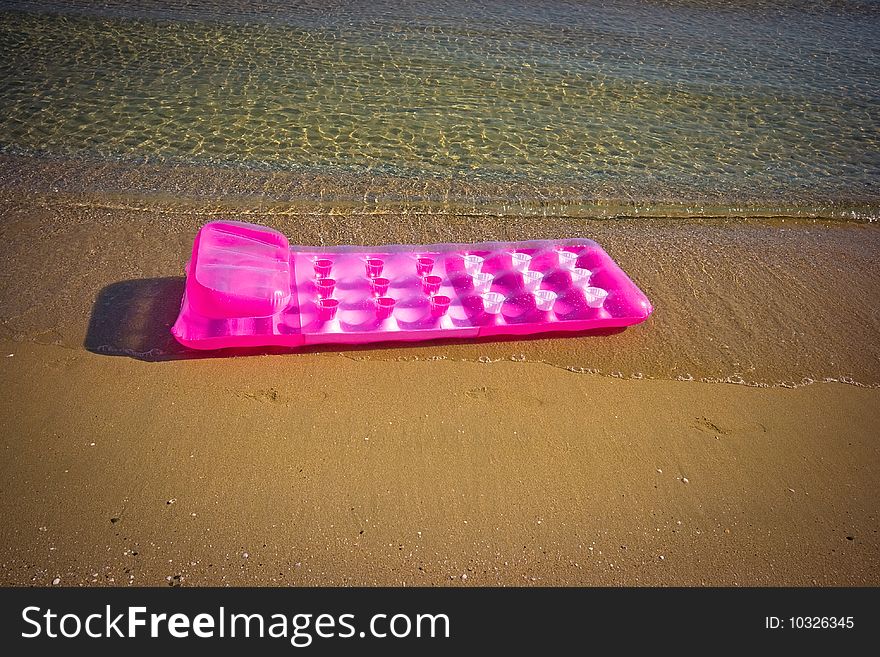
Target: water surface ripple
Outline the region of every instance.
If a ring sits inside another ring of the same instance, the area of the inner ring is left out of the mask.
[[[83,0],[71,2],[0,2],[0,154],[46,158],[74,158],[156,166],[231,168],[245,177],[259,171],[383,180],[378,195],[422,183],[433,189],[454,189],[454,180],[487,188],[493,197],[572,198],[734,204],[772,201],[807,207],[828,202],[877,209],[880,201],[880,2],[671,1],[659,2],[477,1],[462,0],[339,2],[112,0],[97,5]],[[345,196],[346,184],[326,192]]]

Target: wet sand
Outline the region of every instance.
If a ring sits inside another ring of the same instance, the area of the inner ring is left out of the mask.
[[[255,207],[240,216],[276,227],[301,243],[384,243],[588,236],[599,241],[654,301],[656,314],[644,324],[613,334],[507,342],[453,343],[228,357],[196,357],[176,345],[167,333],[182,292],[182,271],[196,228],[223,208],[142,205],[7,195],[1,202],[0,345],[3,537],[0,546],[3,585],[207,585],[212,584],[569,585],[582,584],[859,585],[880,583],[877,529],[880,342],[878,230],[874,225],[770,219],[660,220],[511,219],[415,215],[370,217],[306,216]]]
[[[197,228],[210,219],[235,217],[275,227],[299,244],[384,244],[587,237],[597,240],[646,293],[656,307],[653,316],[640,327],[607,335],[493,342],[381,346],[349,350],[352,357],[374,360],[426,359],[539,361],[566,369],[632,378],[731,381],[751,385],[795,385],[836,381],[867,386],[880,386],[880,271],[876,266],[880,235],[877,225],[800,219],[617,219],[476,217],[409,214],[372,216],[308,215],[278,209],[94,202],[60,196],[0,197],[0,254],[7,265],[0,273],[0,337],[158,361],[196,356],[176,343],[169,333],[183,291],[183,272]]]

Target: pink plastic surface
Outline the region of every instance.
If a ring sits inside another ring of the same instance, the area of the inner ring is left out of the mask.
[[[264,346],[296,346],[321,343],[365,343],[392,340],[419,340],[529,334],[551,331],[583,331],[631,325],[645,320],[653,309],[648,299],[600,246],[591,240],[562,240],[501,243],[330,247],[289,246],[285,236],[269,228],[232,221],[206,223],[195,239],[180,314],[171,331],[179,342],[194,349]],[[388,288],[377,301],[376,279],[388,279]],[[324,277],[335,281],[331,296],[326,297],[326,284],[316,283]],[[476,283],[485,287],[485,293],[474,289],[474,274],[490,274],[490,284],[484,275]],[[553,291],[557,296],[541,294],[540,290]]]

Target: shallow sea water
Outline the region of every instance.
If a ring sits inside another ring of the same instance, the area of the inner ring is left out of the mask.
[[[365,194],[372,200],[478,206],[489,202],[501,214],[588,213],[596,200],[648,207],[660,203],[699,212],[701,206],[777,207],[777,214],[830,205],[873,219],[880,201],[880,2],[690,1],[603,2],[462,0],[339,2],[113,0],[102,2],[0,2],[0,153],[48,162],[61,157],[67,167],[151,165],[160,172],[147,182],[133,174],[124,184],[115,170],[93,179],[85,191],[193,193],[208,170],[224,170],[224,177],[290,176],[288,183],[256,191],[265,198],[295,202],[316,196],[311,181],[321,177],[321,203],[346,202]],[[162,185],[163,172],[189,179],[185,189]],[[230,183],[210,193],[234,199],[241,183]]]

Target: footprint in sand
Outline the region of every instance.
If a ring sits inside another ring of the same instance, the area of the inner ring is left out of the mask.
[[[720,426],[706,417],[701,417],[696,420],[694,424],[695,428],[704,433],[710,434],[714,436],[727,436],[732,434],[732,430],[726,429]]]
[[[503,391],[501,389],[488,386],[480,386],[466,391],[465,395],[475,400],[484,401],[501,401]],[[518,393],[514,401],[520,405],[526,407],[544,406],[547,402],[546,400],[530,394],[526,394]]]
[[[498,389],[487,386],[480,386],[469,390],[464,394],[473,399],[491,400],[499,391]]]
[[[283,399],[276,388],[272,387],[270,388],[261,390],[244,392],[240,394],[245,398],[261,402],[283,403]]]
[[[742,437],[746,437],[750,436],[755,437],[769,433],[768,428],[763,424],[758,422],[745,423],[735,428],[736,430],[724,427],[706,417],[700,417],[695,420],[693,427],[703,433],[716,437],[727,436],[731,436],[735,433]]]

